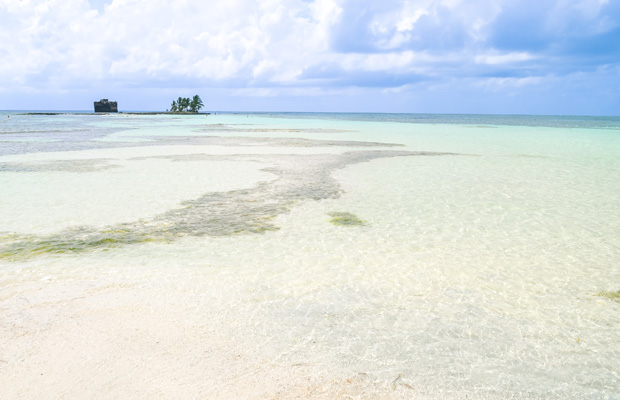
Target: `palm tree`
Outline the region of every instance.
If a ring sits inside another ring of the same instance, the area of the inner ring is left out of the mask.
[[[200,110],[204,105],[199,95],[194,95],[190,103],[190,111],[193,112],[199,112]]]
[[[197,113],[204,105],[201,99],[198,95],[194,95],[192,99],[186,98],[178,97],[178,99],[173,101],[171,107],[170,112],[188,112]]]

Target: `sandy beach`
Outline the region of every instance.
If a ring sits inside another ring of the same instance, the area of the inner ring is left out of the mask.
[[[58,398],[67,399],[96,398],[107,399],[120,398],[135,399],[158,398],[280,399],[335,398],[410,398],[417,391],[396,376],[393,382],[378,380],[362,372],[353,374],[323,360],[306,359],[293,355],[296,346],[307,345],[302,337],[292,344],[287,332],[279,332],[276,326],[253,326],[259,322],[251,309],[234,307],[241,297],[254,295],[234,279],[204,284],[212,277],[182,267],[168,268],[160,272],[132,265],[132,274],[89,275],[55,276],[31,276],[26,280],[3,288],[1,305],[3,314],[0,381],[4,399],[32,399]],[[248,339],[247,329],[260,330],[260,342]]]

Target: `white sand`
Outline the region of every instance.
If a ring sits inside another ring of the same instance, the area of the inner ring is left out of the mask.
[[[410,398],[416,391],[404,382],[378,381],[363,373],[350,374],[324,364],[292,363],[270,351],[277,343],[257,343],[242,332],[243,323],[252,323],[252,316],[245,309],[228,309],[225,304],[244,294],[234,280],[214,282],[197,270],[182,268],[169,269],[165,272],[135,266],[131,273],[99,270],[68,275],[57,270],[47,277],[26,269],[15,276],[15,281],[0,287],[0,311],[2,315],[0,330],[0,389],[3,399],[151,399],[155,398],[184,399],[221,399]]]

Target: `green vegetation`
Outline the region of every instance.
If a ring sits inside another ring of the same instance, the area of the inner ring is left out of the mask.
[[[363,225],[366,223],[360,219],[355,215],[351,213],[347,212],[332,212],[327,214],[332,217],[329,221],[331,224],[339,226],[358,226]]]
[[[170,112],[186,112],[197,113],[202,109],[204,105],[201,99],[198,95],[194,95],[192,99],[179,97],[178,99],[173,101],[171,107]]]
[[[20,238],[15,238],[13,242],[5,246],[0,246],[0,260],[18,261],[45,254],[64,254],[81,253],[96,250],[106,251],[124,245],[131,244],[152,242],[163,238],[155,238],[143,233],[133,233],[127,230],[119,230],[115,231],[108,231],[102,235],[97,233],[72,232],[70,231],[63,234],[52,235],[47,237],[39,238],[32,236],[24,236]]]
[[[602,291],[596,294],[599,296],[607,298],[611,300],[617,301],[620,302],[620,290],[616,292],[604,291]]]

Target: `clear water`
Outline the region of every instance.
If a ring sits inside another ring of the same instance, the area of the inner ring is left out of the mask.
[[[224,114],[206,116],[69,115],[37,116],[0,114],[0,307],[19,316],[4,325],[25,323],[19,299],[35,302],[41,280],[54,282],[57,296],[77,281],[96,286],[110,281],[117,286],[138,282],[142,306],[181,317],[194,331],[217,333],[222,347],[239,346],[254,357],[236,365],[240,374],[211,379],[211,396],[235,398],[223,388],[243,386],[238,377],[274,380],[286,399],[285,383],[304,378],[316,385],[326,376],[342,384],[328,393],[365,398],[516,398],[620,398],[620,304],[610,294],[620,290],[620,118],[591,117],[463,116],[388,114]],[[26,356],[5,350],[0,367],[14,374],[38,354]],[[341,225],[332,221],[332,213],[350,213],[364,224]],[[351,380],[364,382],[360,393],[346,387]],[[8,329],[2,333],[17,341],[20,330]],[[28,394],[29,389],[16,385],[15,393]],[[176,366],[191,377],[191,366]]]

